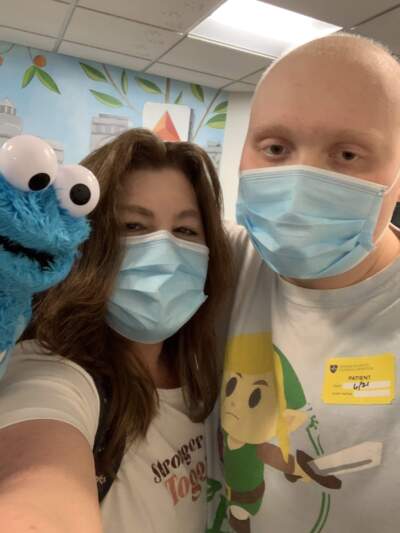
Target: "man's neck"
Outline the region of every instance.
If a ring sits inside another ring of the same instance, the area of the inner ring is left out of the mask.
[[[296,285],[310,289],[325,290],[342,288],[354,285],[380,272],[395,261],[400,254],[400,237],[392,227],[388,227],[374,250],[358,265],[351,270],[343,274],[333,277],[309,280],[293,279],[287,280]]]

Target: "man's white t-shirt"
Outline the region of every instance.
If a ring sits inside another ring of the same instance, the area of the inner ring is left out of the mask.
[[[399,400],[400,310],[400,259],[373,277],[348,288],[322,291],[300,288],[282,279],[270,270],[248,242],[231,320],[221,399],[220,455],[224,457],[223,462],[209,440],[209,474],[210,480],[209,527],[213,532],[264,533],[397,533],[400,529],[400,404]]]
[[[204,424],[191,422],[187,415],[181,389],[159,390],[160,404],[159,413],[150,425],[146,439],[133,445],[126,450],[116,479],[101,506],[104,533],[179,533],[204,533],[206,517],[206,474],[204,432]],[[61,357],[45,355],[39,346],[33,341],[27,341],[17,346],[12,355],[7,373],[0,385],[0,428],[28,420],[43,419],[58,420],[72,425],[85,436],[90,446],[93,447],[99,419],[99,397],[91,376],[78,365]]]

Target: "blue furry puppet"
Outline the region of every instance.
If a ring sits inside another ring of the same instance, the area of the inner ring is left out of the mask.
[[[32,298],[34,294],[46,290],[63,280],[70,271],[79,246],[89,236],[89,226],[85,216],[96,206],[99,196],[98,182],[90,171],[80,165],[59,166],[54,150],[41,139],[26,134],[8,140],[0,149],[0,379],[5,371],[10,350],[25,328],[31,317]]]

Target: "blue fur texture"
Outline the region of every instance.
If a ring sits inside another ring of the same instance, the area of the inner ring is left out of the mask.
[[[59,203],[54,188],[51,186],[43,191],[27,192],[14,188],[0,175],[0,236],[31,250],[52,255],[52,260],[45,266],[35,259],[24,254],[6,250],[0,241],[0,379],[4,371],[8,357],[1,357],[2,352],[10,350],[29,320],[31,315],[32,296],[61,282],[70,272],[80,244],[89,236],[89,225],[85,218],[73,218]]]

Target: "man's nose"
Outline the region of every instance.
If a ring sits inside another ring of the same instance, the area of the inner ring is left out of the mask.
[[[330,170],[330,162],[328,157],[321,150],[311,148],[307,149],[299,150],[296,159],[296,161],[292,164],[308,166]]]

